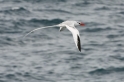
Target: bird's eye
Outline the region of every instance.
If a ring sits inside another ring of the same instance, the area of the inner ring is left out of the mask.
[[[80,24],[80,23],[79,22],[79,24]]]

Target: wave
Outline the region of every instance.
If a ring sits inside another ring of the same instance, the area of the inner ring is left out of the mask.
[[[54,12],[65,13],[69,14],[73,14],[73,13],[65,10],[57,9],[36,9],[36,11],[43,11]]]
[[[12,15],[24,15],[22,16],[26,15],[29,15],[30,13],[30,11],[23,7],[10,7],[12,8],[7,8],[0,10],[0,13]]]
[[[8,2],[6,3],[10,2],[19,3],[23,1],[21,0],[8,0],[10,1],[6,0],[2,0],[0,1],[1,3],[5,3]]]
[[[122,11],[120,12],[118,13],[124,15],[124,11]]]
[[[54,19],[50,20],[46,19],[34,19],[36,18],[29,20],[29,22],[38,23],[43,23],[41,24],[45,25],[58,24],[62,22],[63,21],[65,20],[59,19]]]
[[[39,80],[44,82],[48,82],[49,79],[40,74],[38,74],[27,72],[13,72],[15,73],[2,74],[2,78],[5,78],[0,80],[2,82],[23,82],[24,80],[27,81],[28,80],[30,82],[34,81],[32,82],[36,81],[40,81]],[[53,72],[48,72],[51,73]],[[29,80],[29,78],[30,78],[30,79]]]
[[[19,0],[22,1],[32,3],[41,3],[46,2],[44,3],[49,3],[62,2],[66,2],[66,0]],[[15,1],[16,1],[17,0],[15,0]]]
[[[91,3],[89,1],[85,0],[84,1],[79,3],[75,3],[74,6],[84,7],[85,6],[89,6]]]
[[[94,74],[98,75],[102,75],[107,74],[118,72],[124,72],[124,67],[111,67],[106,69],[104,68],[99,68],[95,70],[89,72],[89,74],[94,75]]]
[[[22,78],[24,79],[27,78],[31,78],[31,74],[28,72],[22,72],[24,73],[19,72],[16,72],[12,73],[5,73],[1,74],[2,79],[3,78],[6,78],[6,81],[11,79],[11,81],[15,81],[16,80],[18,82],[18,81],[22,81],[21,77]],[[5,80],[0,81],[3,82],[5,82]]]
[[[48,2],[54,2],[52,3],[57,2],[66,2],[68,0],[9,0],[10,3],[11,2],[17,3],[22,2],[26,2],[35,3]],[[8,0],[1,0],[0,2],[5,2],[3,3],[8,2]]]
[[[107,26],[103,23],[95,22],[90,22],[86,23],[87,27],[91,27],[93,28],[87,28],[81,31],[90,32],[95,32],[108,31],[114,29],[112,28]],[[105,28],[102,27],[103,25],[104,27]],[[94,26],[95,27],[93,27],[93,26]]]
[[[118,35],[113,34],[105,36],[110,39],[114,38],[118,38],[120,36]]]
[[[89,32],[98,32],[111,30],[113,28],[107,27],[105,28],[87,28],[84,30],[82,31]]]
[[[9,45],[13,45],[13,43],[11,42],[13,42],[12,38],[6,37],[1,37],[0,42],[0,47],[3,47]]]
[[[16,25],[23,26],[29,26],[33,27],[31,26],[36,27],[40,25],[48,25],[46,26],[51,25],[58,24],[62,22],[63,21],[65,20],[59,19],[50,19],[52,20],[46,19],[41,19],[34,18],[27,20],[21,19],[17,21],[12,22]]]
[[[123,61],[124,61],[124,57],[120,55],[117,55],[113,56],[109,56],[111,57],[118,60]],[[117,52],[117,51],[116,50],[116,52]],[[119,50],[119,52],[120,52],[120,51]]]
[[[102,6],[104,7],[96,8],[94,9],[97,10],[102,10],[100,11],[105,10],[110,10],[110,8],[106,6]]]
[[[9,34],[18,33],[22,33],[22,30],[23,32],[25,28],[26,29],[29,27],[38,27],[43,25],[46,26],[58,24],[64,21],[65,20],[59,19],[50,19],[52,20],[47,19],[43,19],[31,18],[33,19],[26,20],[26,19],[12,20],[5,20],[1,19],[0,22],[4,24],[1,24],[0,27],[1,27],[0,34],[6,33]]]

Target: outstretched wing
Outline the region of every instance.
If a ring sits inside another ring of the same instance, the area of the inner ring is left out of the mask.
[[[52,25],[54,26],[50,26],[37,28],[33,30],[26,34],[23,38],[24,38],[30,34],[31,33],[37,30],[38,30],[51,27],[58,27],[58,25]]]
[[[66,26],[69,31],[71,31],[72,35],[73,35],[74,41],[76,45],[76,46],[79,50],[81,53],[81,44],[79,32],[75,27],[71,27],[67,25]]]

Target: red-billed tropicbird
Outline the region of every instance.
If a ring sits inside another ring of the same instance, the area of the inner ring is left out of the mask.
[[[74,41],[76,45],[76,46],[81,53],[81,44],[79,31],[74,27],[80,25],[81,26],[85,26],[85,24],[81,22],[75,21],[65,21],[61,23],[56,25],[43,27],[37,28],[31,31],[24,36],[25,37],[31,33],[37,30],[45,28],[54,27],[60,27],[60,30],[58,31],[61,31],[65,29],[66,28],[72,33],[74,40]]]

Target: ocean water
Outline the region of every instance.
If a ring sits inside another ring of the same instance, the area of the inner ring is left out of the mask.
[[[0,82],[124,82],[124,0],[0,0]],[[30,35],[23,39],[22,37],[27,33],[32,30],[36,28],[45,26],[54,25],[62,22],[67,20],[74,20],[81,21],[85,23],[85,27],[79,27],[81,26],[75,27],[80,31],[81,40],[82,52],[79,52],[74,43],[71,33],[67,30],[59,32],[59,28],[49,28],[33,32]]]

